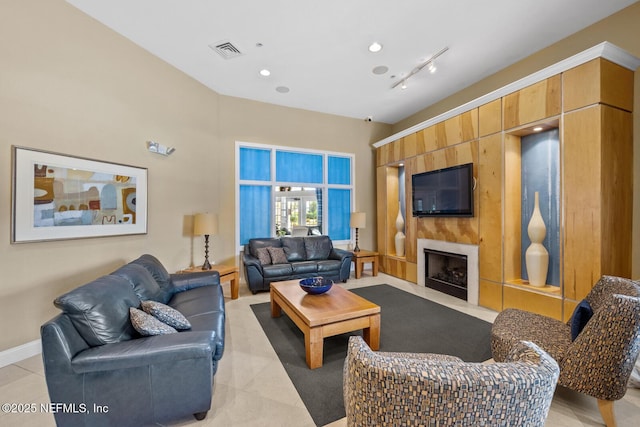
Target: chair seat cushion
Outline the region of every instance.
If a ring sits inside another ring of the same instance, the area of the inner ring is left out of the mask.
[[[521,341],[529,341],[535,343],[544,350],[559,363],[563,360],[572,342],[570,326],[558,320],[534,313],[516,309],[507,309],[498,314],[492,326],[491,335],[491,346],[493,358],[496,362],[504,362],[512,348]]]

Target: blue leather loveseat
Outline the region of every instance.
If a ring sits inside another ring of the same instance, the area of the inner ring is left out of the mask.
[[[66,405],[54,415],[58,426],[136,426],[155,425],[193,415],[199,420],[205,417],[211,405],[214,375],[224,350],[225,330],[225,316],[224,297],[217,272],[201,272],[182,274],[169,274],[159,261],[151,255],[144,255],[112,273],[77,288],[57,298],[54,303],[63,312],[40,327],[46,380],[51,402]],[[130,308],[141,308],[141,301],[157,301],[178,310],[191,324],[191,329],[162,335],[142,336],[133,328],[130,318]]]

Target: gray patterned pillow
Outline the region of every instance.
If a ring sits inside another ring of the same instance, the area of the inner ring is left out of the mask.
[[[267,249],[270,255],[272,264],[283,264],[288,263],[288,261],[285,253],[283,248],[271,247],[267,247]]]
[[[257,254],[257,258],[259,259],[261,265],[267,265],[271,264],[271,257],[269,253],[268,248],[259,248],[257,249],[256,250]]]
[[[162,322],[178,330],[190,329],[191,325],[184,315],[177,310],[160,302],[149,300],[141,302],[141,307],[146,313],[151,315]]]
[[[130,306],[130,317],[132,325],[137,332],[144,336],[162,335],[172,333],[177,333],[176,329],[160,321],[154,317],[140,310]]]

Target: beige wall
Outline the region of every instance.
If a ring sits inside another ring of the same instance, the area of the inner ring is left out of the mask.
[[[640,1],[631,6],[523,60],[427,108],[404,120],[393,125],[393,134],[405,129],[479,97],[539,70],[605,41],[610,42],[640,58]],[[640,72],[636,72],[634,86],[634,213],[633,230],[628,230],[633,236],[633,278],[640,278]]]
[[[202,211],[219,212],[221,234],[212,239],[211,251],[216,262],[235,258],[234,146],[236,140],[356,153],[357,205],[373,218],[375,202],[372,143],[389,135],[391,126],[280,107],[218,95],[80,12],[62,0],[3,0],[0,10],[0,158],[2,173],[0,221],[0,322],[3,326],[0,336],[0,351],[38,339],[40,325],[59,311],[51,304],[54,298],[64,292],[111,271],[145,252],[154,254],[172,271],[202,261],[203,247],[200,238],[195,241],[184,231],[189,215]],[[148,168],[149,211],[147,235],[19,244],[10,245],[11,144]],[[177,149],[170,158],[147,153],[145,143],[150,138]],[[375,241],[373,225],[362,233],[362,244],[372,247]]]

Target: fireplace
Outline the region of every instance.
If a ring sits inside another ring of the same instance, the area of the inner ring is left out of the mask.
[[[428,286],[426,282],[426,256],[424,252],[425,249],[438,252],[453,254],[466,257],[467,264],[466,283],[467,302],[471,304],[478,305],[479,295],[479,271],[478,246],[474,245],[430,239],[417,239],[417,281],[419,286]]]
[[[464,300],[468,300],[467,283],[467,255],[439,251],[430,249],[424,249],[425,265],[425,286],[448,294]]]

